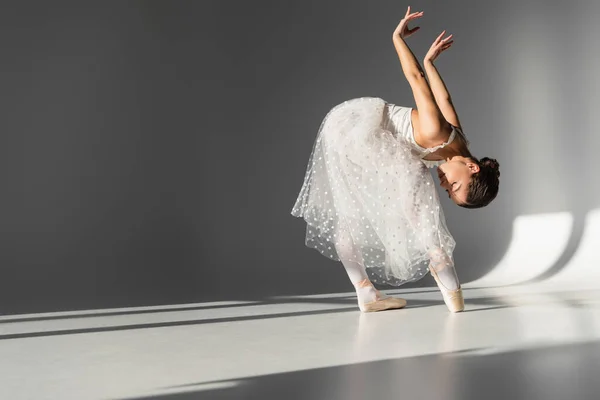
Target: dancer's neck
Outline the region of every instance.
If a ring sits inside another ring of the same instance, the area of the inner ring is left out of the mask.
[[[456,156],[468,157],[469,158],[474,158],[469,149],[466,142],[457,136],[454,141],[447,146],[442,149],[440,155],[447,161]]]

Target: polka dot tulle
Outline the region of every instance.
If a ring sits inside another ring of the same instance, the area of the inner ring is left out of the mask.
[[[376,97],[364,97],[346,101],[330,110],[321,124],[310,156],[303,184],[291,214],[307,221],[305,244],[329,258],[339,261],[338,251],[348,245],[353,249],[354,260],[364,266],[372,281],[396,286],[422,278],[427,272],[433,253],[439,267],[440,258],[447,264],[453,264],[452,257],[455,242],[447,227],[432,176],[423,160],[423,149],[416,147],[410,131],[410,109],[396,106]]]

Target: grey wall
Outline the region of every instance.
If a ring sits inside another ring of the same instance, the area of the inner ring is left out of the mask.
[[[408,3],[395,1],[314,1],[295,2],[265,1],[28,2],[4,3],[0,13],[1,161],[0,313],[11,313],[255,298],[277,294],[302,294],[352,290],[341,265],[304,246],[304,222],[289,215],[301,185],[309,155],[319,124],[331,106],[353,97],[376,96],[406,107],[415,105],[390,38]],[[408,40],[419,60],[442,29],[454,34],[455,44],[438,62],[476,156],[498,158],[502,174],[500,195],[489,208],[474,211],[457,208],[442,196],[449,225],[458,243],[455,258],[463,282],[483,276],[503,257],[511,238],[512,221],[518,215],[564,211],[574,213],[575,225],[569,249],[575,249],[585,213],[600,203],[596,158],[600,142],[597,130],[600,55],[597,43],[600,6],[593,2],[512,1],[497,2],[467,1],[456,2],[414,1],[413,10],[425,10],[421,31]],[[414,285],[432,285],[428,277]]]

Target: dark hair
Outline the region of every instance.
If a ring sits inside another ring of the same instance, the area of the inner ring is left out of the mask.
[[[472,175],[470,183],[468,187],[468,193],[466,203],[459,204],[461,207],[473,209],[487,206],[498,194],[500,173],[499,168],[499,164],[496,159],[485,157],[480,160],[473,158],[473,161],[479,165],[480,171]]]

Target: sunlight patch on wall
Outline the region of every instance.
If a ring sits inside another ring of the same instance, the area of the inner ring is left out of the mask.
[[[569,282],[596,285],[600,285],[600,208],[589,211],[586,216],[583,234],[576,252],[566,266],[558,273],[545,281],[550,283],[559,282]]]
[[[508,285],[527,281],[540,275],[552,267],[565,250],[571,234],[573,223],[573,216],[567,212],[518,216],[513,223],[512,238],[508,249],[503,258],[490,273],[479,279],[464,285],[464,287],[478,287]]]

